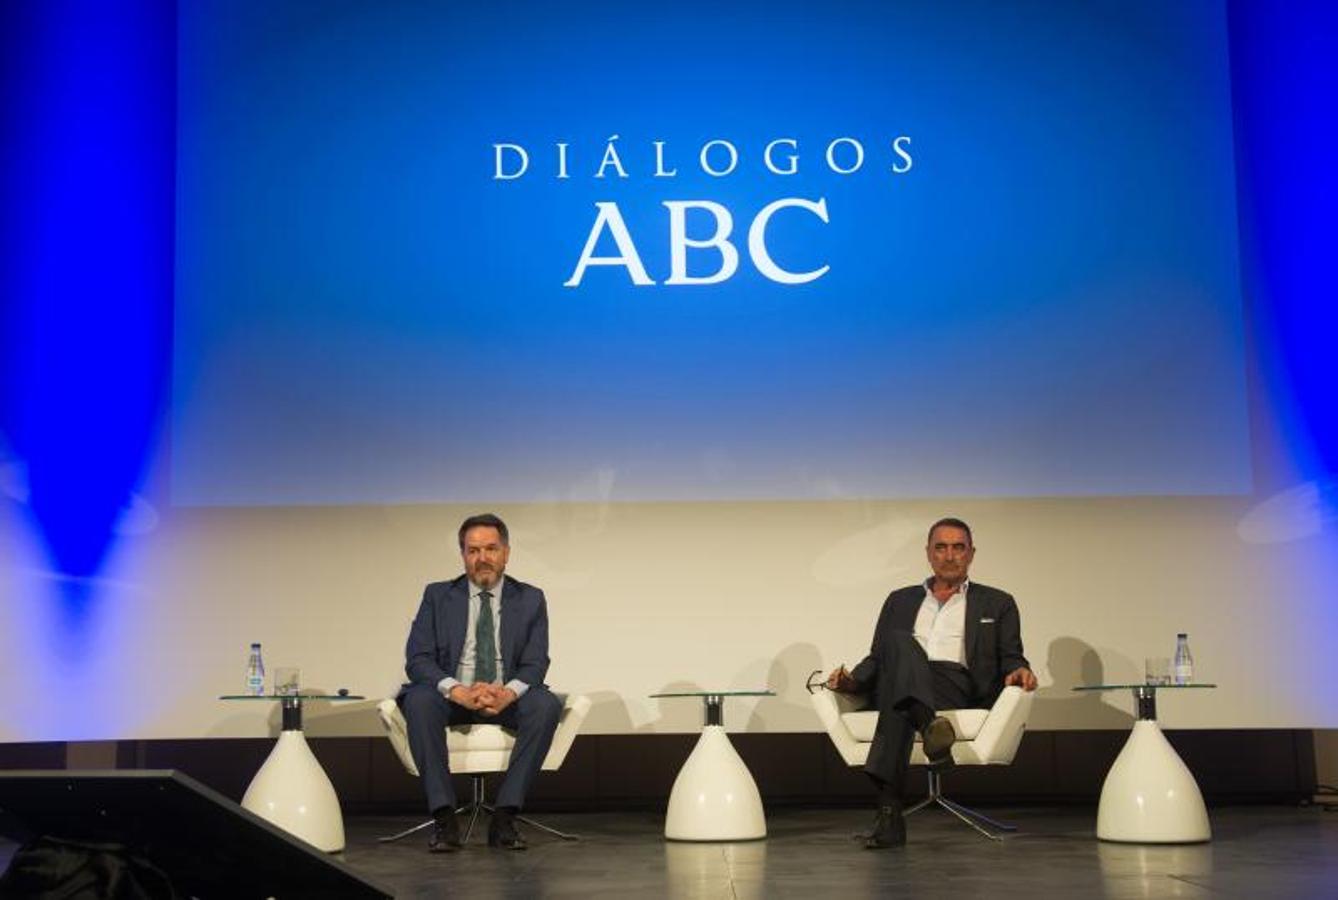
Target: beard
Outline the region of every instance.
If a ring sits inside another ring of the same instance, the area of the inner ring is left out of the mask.
[[[470,574],[473,582],[481,587],[494,587],[500,580],[502,572],[499,568],[478,566]]]

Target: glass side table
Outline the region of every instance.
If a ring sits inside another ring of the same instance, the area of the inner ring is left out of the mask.
[[[332,784],[307,744],[302,729],[302,712],[304,701],[317,700],[338,702],[364,700],[362,695],[322,694],[307,692],[294,695],[222,695],[219,700],[246,702],[280,702],[282,707],[282,729],[274,747],[248,786],[240,805],[326,853],[344,850],[345,842],[342,814],[337,796]]]
[[[1211,841],[1211,830],[1202,794],[1191,772],[1162,733],[1156,718],[1156,695],[1158,691],[1195,691],[1215,688],[1214,683],[1164,684],[1128,683],[1074,687],[1077,692],[1131,691],[1137,715],[1131,734],[1106,776],[1101,793],[1097,823],[1097,836],[1100,840],[1135,843],[1192,843]]]
[[[766,821],[759,791],[751,774],[728,738],[723,726],[723,700],[728,697],[763,697],[776,695],[770,690],[736,690],[732,691],[696,691],[657,693],[649,696],[656,699],[699,698],[704,702],[704,724],[701,736],[675,779],[666,814],[665,835],[669,840],[692,841],[732,841],[760,839],[766,837]]]

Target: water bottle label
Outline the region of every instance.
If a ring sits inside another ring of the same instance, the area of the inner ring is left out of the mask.
[[[264,695],[264,666],[258,645],[253,645],[248,661],[246,685],[247,694],[258,695]]]

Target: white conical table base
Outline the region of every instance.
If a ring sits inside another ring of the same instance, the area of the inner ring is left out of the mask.
[[[676,778],[669,801],[665,827],[666,839],[687,841],[727,841],[760,839],[766,837],[766,823],[759,791],[748,769],[737,753],[721,725],[707,725]]]
[[[340,805],[332,784],[312,752],[300,730],[286,730],[281,732],[276,745],[251,782],[242,801],[243,807],[323,851],[336,852],[344,849],[345,839]]]
[[[1131,735],[1108,773],[1103,786],[1098,813],[1097,835],[1101,840],[1143,843],[1183,843],[1208,841],[1212,838],[1209,821],[1202,795],[1193,775],[1166,739],[1155,720],[1135,721]]]

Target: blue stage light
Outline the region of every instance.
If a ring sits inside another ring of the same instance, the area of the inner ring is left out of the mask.
[[[1338,367],[1334,346],[1338,331],[1338,269],[1334,263],[1333,219],[1338,209],[1338,173],[1332,163],[1338,152],[1338,136],[1329,113],[1338,84],[1338,9],[1324,1],[1271,4],[1239,0],[1229,6],[1242,223],[1243,257],[1260,381],[1277,424],[1291,472],[1263,473],[1257,488],[1266,494],[1298,479],[1313,485],[1331,522],[1335,516],[1333,479],[1338,467],[1338,417],[1333,413]]]
[[[73,1],[35,4],[6,4],[3,14],[5,173],[3,237],[8,259],[4,270],[3,413],[0,420],[13,472],[24,473],[23,495],[63,592],[68,627],[77,630],[98,594],[94,580],[112,545],[115,523],[145,475],[164,400],[171,322],[175,129],[175,3],[163,0],[111,4]]]

